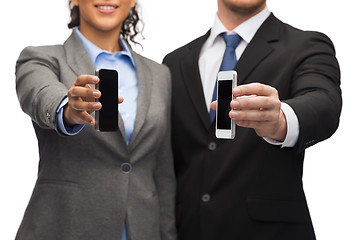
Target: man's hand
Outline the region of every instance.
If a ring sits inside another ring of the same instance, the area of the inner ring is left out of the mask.
[[[276,89],[267,85],[256,83],[250,83],[252,84],[243,85],[235,87],[232,92],[235,98],[230,105],[232,109],[229,114],[230,118],[235,121],[237,125],[242,127],[253,128],[259,137],[265,137],[280,141],[284,141],[287,133],[287,124],[285,116],[281,109],[281,102],[279,99],[278,93]],[[212,102],[211,108],[216,109],[216,102]]]
[[[64,107],[64,122],[66,126],[71,126],[77,124],[83,124],[88,123],[95,126],[95,120],[90,114],[94,111],[100,110],[102,106],[101,103],[94,101],[101,97],[101,92],[97,90],[90,87],[89,84],[96,84],[99,82],[99,78],[95,76],[89,75],[80,75],[73,84],[67,93],[69,100],[68,104]],[[118,103],[123,103],[123,98],[119,97]]]

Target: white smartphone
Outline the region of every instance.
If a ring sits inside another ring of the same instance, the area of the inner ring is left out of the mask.
[[[221,71],[218,73],[217,84],[217,96],[216,119],[216,131],[215,133],[217,138],[228,139],[233,139],[235,136],[235,131],[236,127],[234,121],[230,119],[229,114],[231,109],[230,104],[234,98],[232,93],[232,89],[236,86],[237,82],[237,71]]]

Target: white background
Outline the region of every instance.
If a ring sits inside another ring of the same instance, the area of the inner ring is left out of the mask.
[[[351,122],[353,118],[353,96],[351,91],[354,87],[353,70],[354,66],[353,29],[354,18],[352,13],[354,5],[351,0],[300,0],[294,1],[268,0],[268,8],[281,20],[303,30],[316,30],[326,33],[335,44],[342,72],[343,108],[340,126],[336,133],[330,139],[307,150],[304,167],[304,187],[318,240],[354,240],[354,173],[354,161],[352,136],[354,132]],[[15,90],[15,63],[21,50],[28,45],[62,44],[71,32],[66,26],[69,20],[69,13],[66,0],[59,1],[31,0],[17,0],[2,6],[0,17],[1,31],[0,43],[1,79],[1,100],[0,123],[1,128],[0,159],[0,239],[14,239],[35,183],[38,165],[38,151],[36,138],[29,117],[23,113],[19,106]],[[215,0],[140,0],[143,18],[145,23],[143,46],[145,50],[137,49],[141,54],[160,62],[167,53],[203,34],[212,26],[217,7]]]

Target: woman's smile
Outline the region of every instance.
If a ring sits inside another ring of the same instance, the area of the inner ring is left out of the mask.
[[[100,13],[109,14],[113,13],[118,7],[118,5],[106,3],[107,4],[96,4],[95,7],[97,8]]]

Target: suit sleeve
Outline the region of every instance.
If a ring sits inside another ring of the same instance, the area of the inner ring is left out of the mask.
[[[53,57],[46,53],[46,51],[45,47],[28,47],[23,50],[16,64],[16,90],[21,107],[25,113],[29,115],[35,123],[39,125],[41,128],[57,130],[56,115],[56,110],[63,99],[66,95],[68,90],[66,86],[60,82],[58,65]]]
[[[166,120],[167,118],[167,130],[165,133],[164,138],[160,147],[159,146],[159,150],[157,162],[157,166],[155,174],[155,180],[157,185],[157,189],[159,198],[160,208],[160,218],[161,240],[171,240],[176,239],[175,218],[175,200],[176,184],[175,179],[173,158],[171,144],[171,79],[170,74],[166,67],[164,66],[166,72],[166,76],[165,78],[168,82],[166,91],[168,99],[166,100],[168,106]]]
[[[298,55],[297,66],[293,74],[291,93],[292,98],[286,101],[294,110],[299,120],[300,130],[297,147],[297,151],[300,152],[313,145],[330,137],[335,132],[338,127],[342,105],[342,101],[340,85],[340,72],[339,65],[335,56],[334,46],[328,37],[320,33],[311,32],[308,38],[303,41]]]

